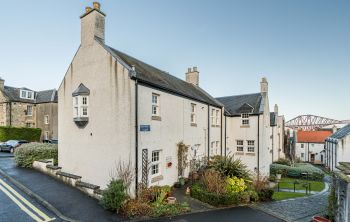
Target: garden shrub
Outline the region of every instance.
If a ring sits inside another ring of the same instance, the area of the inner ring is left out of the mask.
[[[259,200],[264,202],[265,201],[271,201],[272,199],[273,193],[274,195],[274,190],[270,188],[266,188],[262,189],[258,191],[257,191],[259,199]]]
[[[23,128],[4,126],[0,126],[0,141],[4,141],[3,142],[10,140],[26,140],[30,142],[36,142],[40,141],[41,133],[41,129],[39,128]]]
[[[154,204],[153,207],[153,212],[151,216],[154,217],[155,217],[174,216],[180,214],[188,212],[191,210],[189,206],[185,201],[184,203],[166,204]]]
[[[324,172],[320,169],[310,164],[306,163],[297,163],[299,164],[295,164],[295,166],[289,166],[278,164],[271,164],[270,167],[270,173],[272,174],[276,174],[277,172],[281,172],[282,176],[286,177],[287,176],[291,177],[300,178],[302,175],[302,173],[308,173],[308,178],[312,180],[322,180],[324,177]]]
[[[246,165],[242,163],[240,159],[233,160],[233,156],[224,157],[220,156],[215,156],[212,160],[211,165],[214,169],[221,173],[224,176],[243,178],[243,179],[248,180],[250,179],[250,175],[249,170],[248,170]]]
[[[259,201],[259,196],[257,192],[253,190],[247,190],[249,191],[245,191],[249,193],[250,199],[251,202],[255,202]]]
[[[125,200],[127,199],[126,188],[122,180],[118,180],[112,179],[105,190],[104,190],[102,194],[101,203],[104,208],[113,211],[117,211],[117,213],[122,206]]]
[[[278,159],[278,160],[273,163],[278,164],[289,166],[291,165],[291,161],[287,159],[281,158]]]
[[[247,189],[247,185],[246,187],[244,179],[235,177],[228,177],[226,180],[227,183],[226,188],[229,193],[237,193],[245,191]]]
[[[227,192],[226,186],[226,182],[224,177],[217,171],[213,169],[209,169],[204,172],[204,173],[201,180],[206,190],[212,193],[219,194],[223,194]]]
[[[58,161],[58,148],[57,144],[32,143],[27,143],[29,144],[24,144],[17,148],[14,153],[15,161],[17,166],[21,167],[25,167],[29,168],[32,167],[33,162],[36,161],[46,159],[54,159],[54,164],[57,165]]]
[[[224,194],[220,194],[209,192],[201,185],[197,183],[193,185],[191,191],[191,195],[192,197],[201,201],[209,204],[213,206],[225,206],[237,204],[239,203],[239,195],[238,193]]]
[[[122,207],[122,211],[126,216],[130,218],[137,217],[148,216],[152,214],[153,210],[152,208],[148,203],[144,202],[139,199],[129,199]]]

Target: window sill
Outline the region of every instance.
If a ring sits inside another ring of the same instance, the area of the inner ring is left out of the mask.
[[[164,179],[165,178],[161,175],[157,175],[159,176],[153,175],[155,176],[151,179],[151,183],[159,182],[160,181]]]
[[[216,128],[214,127],[218,127],[219,129],[220,125],[211,125],[211,127]]]
[[[161,117],[159,116],[152,116],[151,120],[152,118],[152,120],[161,121]]]
[[[197,124],[195,123],[191,123],[192,128],[193,127],[197,127]]]
[[[235,155],[244,155],[244,152],[237,151],[236,153],[235,151]]]
[[[240,128],[250,128],[250,125],[241,125]]]
[[[255,156],[255,153],[251,152],[247,152],[249,153],[245,153],[246,155],[251,156]]]

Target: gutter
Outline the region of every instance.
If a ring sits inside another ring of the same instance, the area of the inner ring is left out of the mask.
[[[260,178],[260,116],[258,116],[258,141],[257,145],[258,143],[257,149],[258,147],[257,152],[257,170],[258,182]]]
[[[210,106],[208,103],[208,149],[207,147],[208,151],[208,163],[209,165],[210,157]]]
[[[137,198],[138,190],[138,147],[139,143],[138,136],[138,80],[139,79],[135,78],[135,193]],[[136,72],[133,67],[132,69],[133,73],[132,74],[136,76]]]

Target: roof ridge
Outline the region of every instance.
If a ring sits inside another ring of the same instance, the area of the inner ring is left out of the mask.
[[[241,96],[255,95],[262,94],[260,93],[249,93],[247,94],[241,94],[228,96],[216,97],[214,98],[218,99],[227,98]]]

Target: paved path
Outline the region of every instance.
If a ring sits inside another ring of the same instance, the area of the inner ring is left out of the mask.
[[[305,197],[286,200],[272,202],[260,204],[255,206],[256,208],[264,211],[268,213],[279,217],[289,222],[307,222],[311,221],[313,215],[320,215],[324,213],[327,209],[328,195],[328,191],[329,187],[327,182],[325,189],[321,192],[317,194],[311,196]],[[325,180],[327,181],[330,179],[326,177]]]

